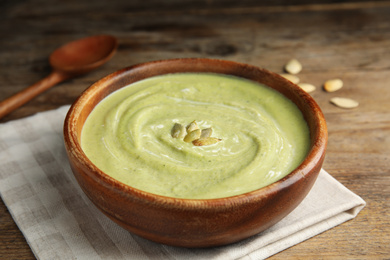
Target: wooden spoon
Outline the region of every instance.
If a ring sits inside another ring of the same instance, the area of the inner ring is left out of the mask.
[[[0,118],[6,115],[29,101],[41,93],[61,82],[70,78],[84,74],[102,65],[110,59],[114,54],[118,45],[116,38],[108,35],[98,35],[80,39],[75,41],[70,42],[60,47],[51,54],[49,60],[50,64],[53,69],[51,73],[41,80],[18,93],[1,102],[0,103]]]

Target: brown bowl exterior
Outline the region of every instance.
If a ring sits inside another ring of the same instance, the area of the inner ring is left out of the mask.
[[[145,63],[120,70],[98,81],[85,91],[72,106],[67,115],[64,127],[64,140],[71,167],[80,186],[97,208],[122,227],[133,233],[150,240],[169,245],[187,247],[208,247],[229,244],[254,235],[270,227],[287,215],[303,200],[316,180],[324,159],[327,142],[327,130],[324,116],[315,101],[306,93],[297,86],[274,73],[250,65],[227,61],[207,59],[176,59]],[[119,182],[104,173],[91,162],[84,153],[80,144],[80,134],[85,121],[92,110],[101,100],[114,91],[131,83],[150,77],[170,73],[179,73],[181,72],[207,72],[227,74],[246,78],[266,85],[279,91],[292,100],[300,109],[309,125],[311,136],[311,150],[307,157],[298,168],[279,181],[261,189],[237,196],[217,199],[180,199],[156,195],[139,190]]]

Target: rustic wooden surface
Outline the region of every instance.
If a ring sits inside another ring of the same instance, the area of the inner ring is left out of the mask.
[[[47,58],[52,50],[68,41],[86,36],[105,33],[118,37],[120,45],[118,52],[110,62],[94,72],[58,85],[2,119],[0,123],[21,118],[70,103],[87,87],[96,80],[118,69],[141,62],[168,58],[189,57],[205,57],[227,59],[256,65],[277,72],[282,72],[283,65],[291,58],[299,59],[305,68],[299,75],[302,81],[317,85],[317,90],[312,94],[324,112],[329,127],[329,144],[324,168],[349,189],[361,196],[367,203],[366,207],[356,218],[273,256],[272,259],[312,259],[316,258],[365,259],[384,259],[390,256],[390,55],[390,1],[315,1],[273,1],[257,1],[253,0],[237,1],[210,0],[194,1],[154,1],[52,0],[2,0],[0,6],[0,100],[10,96],[47,75],[50,71]],[[3,202],[0,204],[0,259],[34,259],[34,256]],[[352,110],[340,109],[329,103],[329,99],[336,96],[348,97],[360,101],[360,106]],[[328,78],[342,78],[345,87],[336,93],[326,93],[320,87]]]

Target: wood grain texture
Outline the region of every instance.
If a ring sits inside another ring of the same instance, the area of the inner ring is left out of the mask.
[[[324,168],[343,184],[366,200],[367,206],[356,218],[275,255],[270,259],[387,259],[390,254],[390,59],[390,1],[318,1],[312,5],[310,0],[292,1],[258,1],[250,0],[238,1],[209,0],[133,1],[117,0],[109,4],[105,1],[70,0],[66,1],[52,0],[4,0],[0,4],[0,100],[5,99],[49,74],[48,57],[53,50],[68,41],[95,34],[111,34],[119,38],[119,51],[111,61],[99,69],[88,74],[65,82],[49,90],[2,119],[1,123],[25,117],[36,113],[72,103],[83,90],[96,80],[118,69],[141,62],[170,58],[189,57],[219,58],[248,63],[279,73],[290,58],[297,58],[303,65],[303,71],[298,75],[302,81],[314,84],[318,88],[312,95],[323,110],[328,124],[329,134],[328,150]],[[33,254],[3,203],[0,203],[0,259],[34,259]],[[346,97],[358,100],[361,106],[352,110],[343,110],[329,103],[330,98],[335,96]],[[327,93],[321,89],[322,84],[329,78],[342,78],[345,86],[337,92]]]

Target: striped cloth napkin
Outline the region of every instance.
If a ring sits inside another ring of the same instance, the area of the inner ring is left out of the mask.
[[[71,171],[64,148],[62,131],[64,118],[70,106],[65,106],[56,110],[40,113],[27,118],[0,124],[0,194],[13,218],[24,235],[37,259],[187,259],[263,259],[268,257],[355,217],[365,205],[364,201],[333,178],[325,170],[321,171],[315,184],[310,193],[296,209],[281,221],[264,232],[237,243],[226,246],[206,249],[193,249],[173,247],[151,242],[128,232],[117,225],[96,209],[80,189]]]

